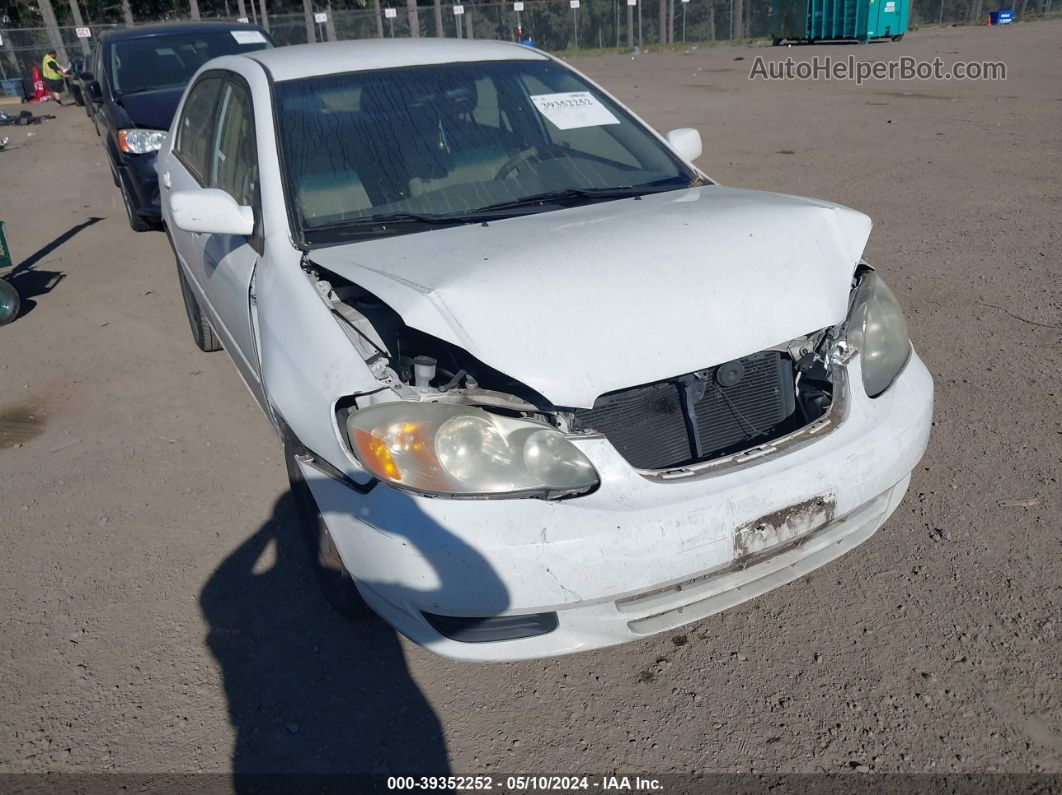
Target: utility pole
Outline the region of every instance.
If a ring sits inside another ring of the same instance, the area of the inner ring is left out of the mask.
[[[442,5],[441,0],[434,0],[434,6],[433,10],[434,14],[435,36],[438,38],[445,38],[445,33],[443,25]]]
[[[658,0],[658,42],[661,44],[667,44],[667,0]]]
[[[69,4],[73,20],[76,27],[85,27],[84,23],[79,5],[77,0],[69,0]],[[78,40],[83,55],[88,56],[90,52],[89,44],[87,39],[82,38]]]
[[[316,35],[314,13],[312,5],[312,0],[303,0],[304,15],[307,43],[315,43],[317,39]]]
[[[626,17],[627,25],[627,47],[633,49],[634,45],[633,20],[634,14],[634,6],[628,2],[626,7],[627,11]]]
[[[46,28],[48,37],[52,47],[56,50],[58,58],[60,64],[68,63],[69,59],[64,46],[61,35],[59,31],[56,17],[50,0],[39,0],[39,9]],[[33,57],[38,58],[42,55],[38,54]]]
[[[326,5],[326,9],[327,17],[325,23],[325,33],[328,41],[336,41],[337,39],[334,23],[331,0],[327,0]]]
[[[675,0],[668,0],[668,43],[673,45],[675,38],[674,34],[675,20]]]
[[[260,18],[260,23],[263,28],[268,31],[269,29],[269,23],[266,4],[266,0],[259,0]]]
[[[419,19],[417,5],[417,0],[407,0],[407,9],[410,34],[411,38],[420,38]]]
[[[380,0],[374,0],[373,4],[374,6],[374,13],[378,38],[384,38],[383,15],[381,8]]]

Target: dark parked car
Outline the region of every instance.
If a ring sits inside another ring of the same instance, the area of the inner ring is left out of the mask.
[[[91,56],[86,57],[80,56],[74,56],[70,62],[70,73],[63,75],[67,93],[77,106],[85,106],[83,81],[81,76],[91,60]]]
[[[114,181],[121,192],[131,227],[137,232],[158,228],[161,220],[157,176],[155,168],[156,153],[162,144],[186,85],[197,69],[209,60],[224,55],[244,53],[273,46],[268,34],[257,26],[224,22],[185,22],[136,27],[104,33],[100,38],[89,69],[81,74],[88,100],[93,104],[91,115],[107,151]]]

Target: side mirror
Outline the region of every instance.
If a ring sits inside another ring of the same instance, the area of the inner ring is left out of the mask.
[[[102,92],[101,87],[98,81],[91,79],[91,74],[89,79],[85,84],[85,88],[91,101],[98,104],[102,102]]]
[[[254,226],[254,217],[252,208],[248,206],[241,206],[227,193],[217,188],[208,188],[173,192],[170,196],[169,201],[173,220],[177,227],[187,232],[224,235],[248,236],[252,234]]]
[[[669,131],[666,135],[666,139],[673,150],[681,157],[691,162],[700,157],[702,153],[702,140],[698,130],[691,128],[679,128]]]

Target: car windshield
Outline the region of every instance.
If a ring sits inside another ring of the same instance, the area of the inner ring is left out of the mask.
[[[573,72],[554,62],[542,59],[434,65],[348,73],[281,82],[276,85],[277,114],[286,171],[304,241],[309,245],[327,245],[348,240],[420,231],[431,227],[475,222],[691,186],[699,177],[628,114]]]
[[[210,59],[225,55],[243,53],[273,46],[260,31],[244,29],[230,30],[229,29],[156,35],[116,41],[110,49],[110,74],[114,95],[125,95],[149,91],[183,87],[197,70]]]

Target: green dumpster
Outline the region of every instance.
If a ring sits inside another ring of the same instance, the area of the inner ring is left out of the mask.
[[[786,41],[803,42],[854,40],[863,43],[876,39],[900,40],[907,30],[911,0],[771,0],[771,41],[776,45]]]
[[[16,288],[0,275],[0,326],[10,323],[18,316],[20,309],[20,298]],[[4,223],[0,220],[0,268],[11,267],[13,263],[4,233]]]

